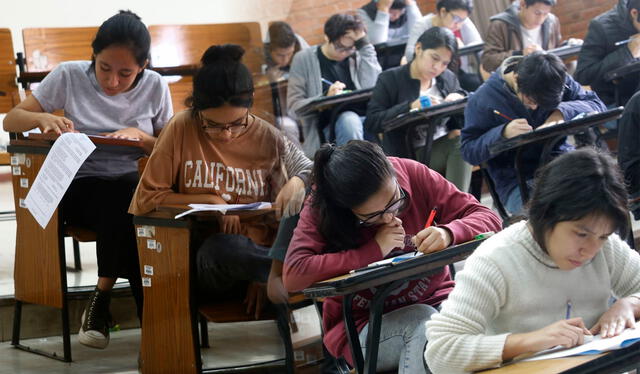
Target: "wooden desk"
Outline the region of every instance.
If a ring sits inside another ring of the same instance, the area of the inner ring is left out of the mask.
[[[463,113],[467,103],[468,97],[463,98],[463,99],[451,102],[445,102],[441,104],[415,111],[411,111],[400,115],[384,123],[384,129],[385,133],[401,129],[406,129],[405,146],[407,149],[407,153],[412,159],[416,159],[416,155],[411,142],[414,135],[414,130],[419,126],[428,126],[427,131],[425,148],[429,151],[425,153],[423,162],[428,165],[430,160],[430,152],[433,141],[433,134],[435,130],[433,124],[440,119],[446,117]]]
[[[321,96],[313,100],[296,111],[296,115],[299,117],[303,117],[326,110],[331,110],[331,118],[327,126],[330,126],[330,136],[328,140],[331,141],[335,139],[335,122],[338,116],[343,110],[348,105],[366,101],[370,99],[374,88],[368,88],[332,96]],[[318,132],[321,143],[325,143],[327,140],[323,131],[324,125],[318,122]]]
[[[195,251],[191,245],[193,234],[192,230],[198,221],[216,219],[221,215],[216,212],[200,212],[191,214],[179,219],[174,219],[175,215],[190,208],[183,206],[165,206],[146,216],[134,216],[141,273],[143,278],[144,303],[140,358],[140,372],[145,373],[200,373],[202,369],[197,327],[197,308],[194,291],[196,273],[195,268]],[[239,215],[242,220],[264,217],[266,219],[273,217],[273,209],[248,211],[234,211],[233,215]]]
[[[489,151],[492,157],[504,152],[516,150],[514,163],[517,174],[519,186],[523,203],[527,202],[529,197],[526,176],[519,171],[523,169],[522,153],[526,146],[533,144],[543,144],[544,146],[540,158],[540,165],[543,165],[550,161],[553,148],[558,142],[563,140],[567,136],[581,132],[591,127],[619,118],[623,111],[623,107],[616,108],[582,118],[565,122],[557,125],[535,130],[509,139],[505,139],[489,146]]]
[[[12,343],[15,347],[68,362],[72,361],[69,336],[69,322],[67,304],[68,286],[67,288],[63,224],[59,209],[55,210],[47,226],[43,230],[25,206],[24,201],[57,136],[53,134],[30,134],[28,138],[12,139],[7,149],[11,156],[13,190],[16,215],[16,240],[14,274],[14,282],[16,303],[15,307]],[[63,334],[63,356],[52,354],[24,346],[20,344],[20,325],[22,305],[25,302],[53,307],[61,310]],[[101,137],[90,137],[94,142],[98,141],[104,146],[134,146],[141,147],[142,142]]]
[[[373,374],[376,370],[380,329],[384,303],[387,296],[403,282],[428,276],[441,271],[444,266],[466,259],[484,239],[460,244],[435,253],[421,256],[389,266],[352,274],[348,274],[317,283],[306,289],[302,292],[309,298],[343,296],[343,316],[352,355],[357,372]],[[367,341],[366,359],[363,357],[357,329],[352,314],[352,301],[357,292],[374,287],[378,288],[370,304],[370,314]]]

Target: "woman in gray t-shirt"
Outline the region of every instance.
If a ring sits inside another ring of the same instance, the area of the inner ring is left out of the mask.
[[[152,150],[157,135],[173,113],[168,86],[159,74],[145,69],[149,60],[150,36],[146,27],[134,13],[122,11],[101,25],[92,43],[93,52],[92,61],[75,61],[62,63],[48,75],[31,95],[9,112],[2,123],[5,131],[22,132],[37,128],[44,133],[49,132],[60,133],[75,131],[117,138],[136,138],[142,141],[143,149],[120,150],[116,153],[107,149],[96,149],[83,165],[62,200],[63,222],[95,231],[97,240],[98,283],[87,304],[79,334],[79,343],[96,348],[105,348],[109,341],[109,312],[110,292],[118,277],[129,279],[140,317],[142,312],[142,291],[134,227],[127,210],[138,181],[136,160]],[[64,110],[64,117],[51,114],[60,109]]]

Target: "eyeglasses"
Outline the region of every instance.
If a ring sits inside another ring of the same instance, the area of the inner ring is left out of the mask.
[[[401,189],[398,184],[398,188],[400,192],[400,197],[387,205],[384,210],[370,214],[366,219],[358,221],[359,225],[364,226],[369,226],[374,225],[379,218],[386,214],[391,214],[395,216],[406,208],[408,200],[408,197],[402,188]]]
[[[233,134],[239,134],[248,126],[249,122],[249,110],[247,110],[246,114],[241,118],[230,123],[225,124],[216,122],[212,120],[204,118],[200,112],[199,116],[202,123],[201,127],[205,132],[220,133],[228,130]]]
[[[356,49],[355,44],[351,46],[347,47],[340,43],[340,41],[336,40],[337,41],[333,42],[336,52],[354,52]]]
[[[467,19],[465,18],[463,18],[455,14],[451,13],[450,13],[452,17],[452,21],[454,24],[458,24],[463,22]]]

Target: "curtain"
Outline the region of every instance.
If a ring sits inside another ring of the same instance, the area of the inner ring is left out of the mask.
[[[489,18],[494,15],[503,11],[512,3],[512,0],[476,0],[474,3],[474,9],[472,13],[471,18],[484,40],[489,24]]]

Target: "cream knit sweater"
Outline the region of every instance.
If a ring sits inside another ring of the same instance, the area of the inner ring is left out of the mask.
[[[457,274],[455,288],[443,304],[441,312],[433,317],[427,324],[428,343],[424,356],[432,373],[452,373],[467,372],[499,366],[506,338],[511,333],[520,333],[534,331],[566,317],[567,302],[571,301],[572,309],[571,317],[582,317],[587,328],[591,328],[608,308],[608,301],[611,295],[622,298],[632,295],[640,296],[640,256],[616,235],[611,235],[601,250],[590,263],[570,271],[559,270],[551,258],[536,244],[524,221],[511,226],[484,242],[467,261],[463,271]]]

